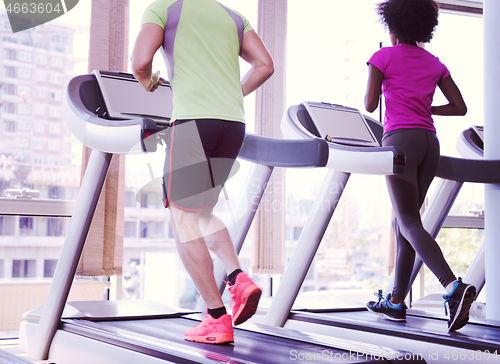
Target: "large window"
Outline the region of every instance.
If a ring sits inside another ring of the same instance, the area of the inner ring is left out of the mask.
[[[358,108],[365,114],[363,102],[368,72],[366,62],[370,56],[382,46],[390,46],[389,34],[378,21],[376,13],[377,0],[347,1],[327,0],[308,2],[289,0],[286,71],[286,108],[305,100],[327,102]],[[341,305],[345,298],[354,299],[359,305],[372,298],[373,292],[386,286],[394,266],[391,224],[392,212],[383,176],[352,175],[301,290],[299,300],[308,300],[310,296],[325,297],[325,291],[332,292],[336,299],[320,300],[316,304]],[[466,117],[435,118],[443,154],[457,156],[455,142],[461,132],[470,125],[482,123],[482,104],[481,99],[482,81],[481,68],[482,18],[442,13],[433,41],[425,47],[440,58],[448,67],[463,93],[470,111]],[[139,190],[153,180],[157,181],[157,194],[160,190],[164,153],[161,146],[158,152],[148,156],[127,156],[126,210],[140,205],[142,218],[126,221],[124,266],[133,265],[147,282],[147,256],[162,243],[163,251],[175,253],[172,238],[156,240],[157,234],[150,235],[153,221],[163,215],[166,224],[161,228],[167,231],[169,215],[161,208],[160,195],[139,194]],[[325,169],[309,170],[286,169],[285,256],[286,262],[290,259],[326,173]],[[226,184],[229,200],[221,198],[217,213],[227,222],[249,167],[243,162],[237,175]],[[451,213],[468,215],[470,205],[482,210],[482,186],[465,185]],[[470,262],[470,256],[458,258],[447,247],[451,241],[450,235],[463,234],[457,231],[441,232],[438,239],[454,270],[460,275]],[[243,2],[226,0],[224,4],[246,15],[257,30],[257,1]],[[437,281],[430,273],[414,285],[419,288],[414,296],[440,291],[440,287],[431,282]],[[255,100],[253,94],[245,100],[248,131],[253,130]],[[482,233],[468,231],[478,237],[463,240],[467,251],[475,252]],[[130,50],[138,31],[139,18],[131,17]],[[249,267],[251,253],[246,243],[240,255],[241,261]],[[163,59],[159,56],[153,64],[154,70],[160,70],[163,76],[167,75]],[[131,1],[131,13],[141,14],[147,4]],[[463,43],[470,45],[472,57],[463,57]],[[144,244],[133,254],[127,253],[129,245]],[[370,117],[379,120],[380,114],[377,109]],[[437,104],[443,99],[438,90],[435,99]],[[269,277],[261,277],[264,285]],[[247,66],[243,63],[243,74]]]
[[[0,91],[0,249],[1,254],[0,271],[0,307],[20,307],[14,296],[8,292],[9,281],[17,282],[24,280],[39,282],[52,277],[67,231],[70,217],[60,217],[49,208],[31,216],[31,212],[47,200],[58,200],[56,204],[65,204],[67,200],[75,200],[79,190],[81,170],[81,144],[71,134],[66,124],[63,111],[66,107],[65,94],[68,81],[83,69],[87,69],[89,16],[90,2],[82,2],[75,11],[58,19],[34,28],[12,34],[5,8],[0,5],[0,55],[1,86]],[[0,332],[0,338],[12,336],[17,334]],[[36,290],[33,295],[43,294],[43,290]],[[50,81],[50,90],[45,88]],[[41,297],[34,297],[36,303]],[[24,307],[29,310],[37,307]]]
[[[26,31],[11,34],[6,13],[0,11],[3,29],[0,41],[0,73],[2,77],[0,94],[0,201],[17,201],[10,191],[35,191],[38,197],[22,196],[31,199],[76,200],[80,182],[82,146],[71,134],[64,121],[71,114],[64,97],[67,83],[74,75],[87,73],[88,46],[91,2],[80,2],[77,8],[60,19]],[[337,0],[320,0],[309,2],[289,0],[286,71],[286,107],[308,100],[341,104],[362,110],[367,74],[366,60],[381,46],[389,46],[389,35],[378,22],[375,10],[376,0],[341,1]],[[341,305],[347,298],[363,304],[372,297],[373,291],[386,286],[393,268],[391,253],[391,209],[383,176],[352,175],[300,293],[299,300],[308,300],[312,295],[319,306]],[[178,258],[172,231],[169,226],[169,211],[163,207],[161,184],[165,154],[163,145],[152,155],[126,155],[124,243],[123,256],[123,299],[153,299],[174,306],[194,308],[198,295]],[[443,13],[433,41],[426,47],[447,65],[463,94],[469,110],[468,116],[460,118],[435,118],[443,154],[456,155],[455,142],[461,131],[471,125],[482,124],[482,18]],[[0,213],[0,280],[52,278],[70,218]],[[285,172],[286,183],[285,230],[285,259],[290,259],[326,173],[325,169],[289,170]],[[456,273],[462,275],[483,239],[480,231],[447,229],[437,238]],[[215,212],[228,223],[249,169],[249,163],[240,161],[240,170],[226,185]],[[464,216],[483,209],[482,186],[465,185],[451,213]],[[226,5],[244,14],[256,30],[258,0],[220,0]],[[130,52],[140,27],[140,18],[148,2],[130,0]],[[418,294],[428,294],[441,290],[431,273],[423,271]],[[252,132],[255,118],[255,93],[245,99],[247,131]],[[247,243],[239,256],[244,270],[249,270],[251,253]],[[164,77],[168,76],[163,58],[157,57],[153,66]],[[265,285],[269,276],[256,277],[259,284]],[[242,61],[242,75],[249,68]],[[169,295],[158,295],[158,291],[175,293]],[[438,91],[435,102],[443,100]],[[326,291],[333,294],[322,301]],[[379,119],[378,109],[371,117]]]
[[[390,46],[389,35],[377,21],[375,7],[378,1],[322,1],[306,3],[290,0],[288,13],[287,106],[306,100],[333,103],[358,108],[365,114],[363,102],[367,78],[366,60],[381,46]],[[380,176],[352,175],[342,197],[297,300],[307,301],[311,295],[325,306],[342,305],[345,298],[354,299],[354,304],[364,304],[373,298],[373,292],[386,287],[394,267],[393,255],[394,251],[391,241],[391,208],[384,179]],[[441,12],[434,38],[425,48],[446,64],[463,94],[469,110],[466,117],[436,117],[435,121],[443,155],[459,156],[454,145],[461,132],[470,126],[483,124],[482,85],[482,18]],[[287,224],[293,224],[294,230],[304,225],[307,214],[298,215],[300,207],[309,205],[318,194],[320,185],[325,175],[324,170],[308,171],[287,170]],[[483,238],[482,232],[475,229],[444,229],[436,238],[455,273],[463,276],[478,250]],[[481,211],[483,207],[482,185],[465,184],[450,214],[470,216],[470,211]],[[443,291],[434,275],[425,268],[422,276],[414,285],[413,298]],[[294,252],[296,238],[287,240],[288,258]],[[438,89],[435,96],[435,105],[443,101],[443,97]],[[378,120],[380,116],[378,109],[370,116]],[[435,188],[434,182],[428,195],[431,196]],[[467,46],[467,56],[463,54],[463,46]]]

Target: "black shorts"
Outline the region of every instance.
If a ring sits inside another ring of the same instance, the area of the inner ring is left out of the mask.
[[[199,212],[203,209],[211,209],[216,205],[220,193],[231,172],[232,167],[241,147],[245,134],[245,124],[241,122],[215,119],[197,119],[195,120],[176,120],[172,126],[172,130],[167,140],[167,151],[165,160],[163,181],[164,203],[165,207],[171,204],[185,211],[192,212]]]

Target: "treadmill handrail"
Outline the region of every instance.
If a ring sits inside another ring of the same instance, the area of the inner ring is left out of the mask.
[[[456,142],[456,148],[461,157],[468,159],[484,159],[484,143],[479,135],[475,129],[476,127],[471,127],[462,132]]]
[[[263,164],[273,167],[324,167],[328,159],[328,149],[326,140],[292,140],[276,139],[247,134],[239,155],[243,159],[256,163]],[[101,105],[94,105],[97,107],[103,107],[98,83],[94,75],[88,74],[74,77],[68,84],[67,91],[67,96],[71,109],[85,123],[79,122],[77,126],[68,123],[72,132],[83,144],[105,152],[118,153],[124,153],[129,152],[128,146],[122,151],[110,150],[106,143],[99,141],[90,142],[86,136],[90,132],[93,138],[105,139],[109,137],[109,133],[94,132],[94,127],[86,125],[89,123],[104,128],[108,127],[112,128],[117,127],[138,126],[143,130],[148,129],[153,133],[158,129],[154,120],[147,118],[122,119],[105,119],[99,116],[96,111],[89,110],[83,99],[88,97],[89,89],[95,95]],[[155,151],[156,141],[147,144],[148,148],[142,143],[142,151]],[[98,147],[99,144],[105,144],[108,148]],[[88,100],[91,105],[97,100]]]
[[[458,151],[465,158],[459,158],[441,155],[440,165],[437,174],[438,177],[459,182],[486,183],[500,183],[500,160],[484,159],[483,142],[472,127],[463,131],[457,140],[456,146]]]
[[[322,167],[326,166],[328,159],[328,147],[326,141],[319,139],[313,140],[277,139],[250,134],[246,134],[244,142],[239,153],[239,157],[252,162],[266,165],[270,167]]]
[[[460,182],[483,183],[500,183],[500,160],[489,160],[467,159],[458,158],[441,155],[440,162],[436,176],[441,178]]]
[[[146,140],[146,135],[154,135],[158,130],[156,123],[153,119],[147,118],[135,118],[119,120],[106,119],[98,115],[98,109],[104,108],[103,104],[100,100],[100,90],[94,75],[81,75],[75,77],[69,81],[66,91],[67,100],[69,105],[78,118],[66,117],[66,122],[72,133],[81,143],[91,148],[105,152],[118,154],[133,153],[152,152],[156,151],[156,137],[151,140]],[[86,99],[88,104],[92,104],[97,109],[92,112],[86,104],[83,99]]]

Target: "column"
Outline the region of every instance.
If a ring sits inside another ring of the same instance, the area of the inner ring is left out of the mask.
[[[484,34],[484,97],[485,159],[500,159],[500,124],[498,120],[498,102],[500,98],[500,55],[500,11],[500,0],[484,0],[483,4]],[[486,260],[485,264],[486,274],[486,313],[487,319],[500,320],[500,309],[496,306],[500,299],[500,265],[497,260],[500,255],[500,206],[500,184],[485,185],[485,246]]]
[[[114,155],[85,246],[78,269],[77,274],[86,276],[121,275],[122,265],[124,217],[124,197],[125,155]],[[128,64],[129,0],[92,0],[89,59],[88,69],[89,73],[95,69],[117,71],[127,71]],[[90,156],[90,148],[84,147],[82,167],[82,177]]]
[[[285,110],[285,70],[286,48],[287,18],[287,0],[258,0],[258,25],[257,30],[273,58],[275,67],[275,73],[256,93],[256,111],[255,134],[275,138],[282,138],[280,123]],[[260,205],[255,220],[257,230],[252,259],[252,273],[271,274],[281,274],[284,270],[284,211],[285,207],[284,190],[284,171],[280,168],[275,168]]]

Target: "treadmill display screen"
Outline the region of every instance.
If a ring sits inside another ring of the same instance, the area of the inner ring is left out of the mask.
[[[381,146],[378,142],[363,116],[360,114],[359,110],[342,106],[325,103],[303,102],[321,137],[335,143],[359,146]]]
[[[146,92],[136,79],[131,74],[119,73],[117,72],[111,75],[94,71],[93,73],[97,78],[108,113],[108,117],[114,119],[129,119],[132,117],[148,117],[157,120],[169,121],[172,113],[172,90],[168,83],[161,86],[154,92]]]

